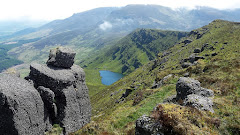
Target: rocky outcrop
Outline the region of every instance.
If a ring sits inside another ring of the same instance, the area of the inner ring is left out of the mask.
[[[161,125],[160,122],[155,123],[157,122],[152,118],[146,115],[141,116],[138,120],[137,118],[135,130],[135,135],[163,135],[165,134],[161,131],[162,127],[162,123]]]
[[[73,65],[74,61],[74,58],[76,54],[73,50],[69,48],[59,47],[58,48],[50,50],[49,58],[47,62],[48,65],[51,65],[57,67],[65,68],[69,68]]]
[[[176,87],[177,95],[174,95],[168,98],[163,101],[164,103],[177,104],[183,106],[190,106],[199,110],[214,112],[213,107],[212,109],[213,103],[211,97],[215,96],[214,95],[213,91],[209,89],[204,88],[200,86],[200,82],[191,78],[185,77],[180,77],[176,85]],[[172,132],[172,128],[173,127],[164,125],[165,123],[158,120],[158,121],[154,120],[154,118],[149,116],[143,115],[143,116],[139,118],[136,122],[135,134],[138,135],[143,135],[141,134],[148,135],[158,135],[171,134],[175,134],[177,133]],[[157,117],[167,118],[166,121],[170,120],[166,117],[166,114],[161,114],[165,111],[160,108],[158,108],[160,106],[164,104],[160,104],[154,109],[155,111],[157,107],[157,113],[159,110],[160,112]]]
[[[191,94],[187,96],[184,100],[183,105],[186,106],[191,106],[198,109],[207,111],[214,112],[213,107],[212,109],[213,103],[211,99],[207,97],[201,96],[195,94]]]
[[[27,81],[15,76],[8,74],[0,74],[0,120],[0,134],[3,135],[39,135],[44,134],[45,130],[50,127],[48,118],[44,112],[44,104],[37,90],[28,82]]]
[[[51,51],[48,62],[48,65],[42,64],[31,64],[29,76],[25,78],[25,80],[10,74],[0,74],[0,124],[0,135],[39,135],[44,134],[45,131],[51,130],[53,124],[59,124],[63,129],[63,134],[68,134],[78,130],[86,124],[90,122],[91,112],[91,108],[88,93],[88,89],[85,83],[85,74],[82,68],[73,64],[75,53],[66,48],[60,48]]]
[[[188,58],[183,59],[180,63],[182,67],[182,68],[186,68],[193,65],[196,65],[198,60],[200,59],[204,59],[206,58],[202,56],[198,56],[198,52],[199,53],[202,51],[198,48],[196,48],[195,50],[194,48],[194,53],[189,56]]]
[[[168,79],[174,76],[172,75],[174,74],[170,74],[164,77],[164,78],[157,82],[155,80],[152,85],[152,89],[155,89],[160,87],[165,84]]]
[[[212,90],[204,88],[200,86],[200,82],[191,78],[185,77],[180,77],[176,85],[176,89],[177,93],[176,100],[179,101],[179,100],[183,101],[183,105],[186,105],[191,106],[200,110],[204,110],[212,112],[214,112],[212,108],[213,104],[211,98],[208,97],[214,97],[214,94]]]
[[[47,63],[49,65],[43,65],[34,63],[30,65],[30,75],[26,78],[34,83],[34,87],[38,89],[41,94],[43,100],[48,111],[50,115],[50,120],[55,124],[60,124],[63,129],[64,134],[67,134],[76,131],[82,127],[86,124],[90,122],[91,113],[91,109],[90,102],[88,94],[88,89],[85,83],[85,74],[82,68],[76,65],[70,66],[73,64],[73,60],[75,55],[70,49],[60,48],[56,49],[52,50],[51,49],[49,59]]]

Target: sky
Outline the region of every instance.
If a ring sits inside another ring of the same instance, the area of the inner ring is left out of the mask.
[[[1,0],[0,5],[0,21],[5,20],[14,20],[21,19],[26,18],[24,19],[39,20],[49,20],[47,21],[58,19],[63,19],[71,16],[73,13],[77,13],[96,8],[101,7],[120,7],[125,6],[129,4],[153,4],[165,6],[175,9],[181,7],[185,7],[189,9],[192,9],[197,6],[206,6],[215,8],[220,9],[231,9],[240,8],[240,0]]]

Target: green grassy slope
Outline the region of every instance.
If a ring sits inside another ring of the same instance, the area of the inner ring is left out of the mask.
[[[30,42],[33,42],[39,39],[32,39],[30,40],[22,40],[11,42],[1,43],[0,46],[0,73],[3,70],[15,65],[22,64],[23,62],[23,61],[16,59],[16,58],[9,55],[8,52],[10,50],[13,48],[21,46],[24,44],[26,44]]]
[[[144,114],[151,114],[151,112],[155,106],[169,96],[175,94],[176,83],[179,77],[188,72],[191,77],[200,81],[203,87],[208,88],[213,90],[215,94],[214,100],[214,109],[215,113],[199,112],[194,112],[188,113],[190,108],[183,106],[183,110],[179,110],[177,105],[165,104],[164,107],[165,111],[171,115],[173,120],[178,120],[178,124],[185,125],[186,134],[240,134],[240,129],[239,125],[240,121],[240,82],[240,27],[240,23],[228,22],[229,21],[216,20],[206,26],[192,31],[186,39],[192,39],[191,43],[187,44],[180,42],[168,50],[168,55],[163,55],[160,53],[158,58],[142,66],[112,85],[104,88],[99,88],[97,92],[91,96],[91,103],[93,107],[93,111],[92,122],[74,134],[134,134],[135,120],[140,116]],[[195,48],[200,48],[207,44],[211,45],[198,54],[200,56],[204,56],[205,60],[197,60],[198,64],[182,69],[180,62],[181,60],[189,57],[193,52]],[[158,81],[170,73],[174,75],[174,76],[168,79],[163,86],[157,89],[150,89],[154,81]],[[126,89],[133,89],[132,93],[127,97],[122,100],[120,98]],[[180,127],[179,131],[175,129],[178,133],[183,134]],[[200,123],[200,125],[196,126],[196,122]],[[163,59],[167,60],[164,64]],[[202,117],[194,117],[199,115]]]
[[[99,69],[111,70],[112,71],[126,74],[131,72],[143,65],[147,63],[150,59],[151,60],[155,59],[158,53],[163,51],[166,50],[171,47],[183,37],[187,35],[187,32],[167,31],[158,30],[150,29],[138,29],[123,38],[113,46],[107,50],[103,51],[101,55],[97,57],[92,61],[88,61],[89,63],[85,65],[87,65],[89,69],[94,69],[96,67]]]

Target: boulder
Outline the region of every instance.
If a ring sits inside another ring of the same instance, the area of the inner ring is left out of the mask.
[[[165,84],[167,80],[173,76],[173,74],[170,74],[168,75],[164,77],[163,76],[163,80],[162,78],[159,82],[154,81],[154,83],[152,85],[152,89],[155,89],[160,87]]]
[[[181,64],[182,68],[188,68],[188,67],[193,65],[194,64],[187,62],[185,62]]]
[[[213,105],[212,99],[207,97],[200,96],[195,94],[190,94],[190,96],[189,94],[185,100],[184,99],[183,105],[187,106],[191,106],[200,110],[208,111],[213,112],[214,112],[212,107]]]
[[[191,79],[193,78],[185,77],[180,77],[176,85],[177,96],[177,100],[182,99],[182,100],[186,98],[188,95],[192,94],[196,94],[201,96],[208,97],[213,96],[213,91],[208,89],[203,88],[200,86],[200,82],[197,80]]]
[[[207,43],[203,45],[201,49],[201,52],[205,50],[211,50],[212,51],[216,49],[211,45]]]
[[[194,51],[194,53],[200,53],[201,51],[201,49],[199,48],[195,48]]]
[[[134,89],[132,88],[127,88],[123,94],[122,95],[120,99],[125,98],[130,94],[131,94]]]
[[[8,74],[0,74],[0,113],[0,133],[3,135],[35,135],[44,134],[45,131],[49,124],[49,121],[48,116],[45,115],[44,104],[37,90],[28,82],[27,81],[15,76]]]
[[[165,133],[161,132],[162,126],[160,123],[160,122],[155,123],[157,122],[152,118],[148,116],[144,115],[143,116],[138,119],[137,118],[135,130],[135,135],[165,135],[163,134]]]
[[[215,52],[210,55],[212,56],[216,56],[218,54]]]
[[[73,50],[69,48],[59,47],[58,48],[50,50],[49,58],[47,62],[48,65],[51,65],[56,67],[69,68],[73,65],[74,61],[74,58],[76,54]]]
[[[88,89],[85,83],[85,74],[82,68],[76,65],[74,65],[67,69],[65,68],[55,67],[48,65],[35,64],[31,64],[30,69],[30,73],[27,79],[33,81],[35,87],[38,88],[42,86],[46,88],[45,91],[50,91],[54,92],[55,97],[54,100],[57,107],[57,116],[55,122],[56,124],[60,124],[60,126],[64,128],[63,133],[66,134],[76,131],[82,127],[86,124],[90,122],[91,112],[91,107],[89,98],[88,93]],[[54,95],[50,92],[45,92],[49,95]],[[42,94],[41,93],[43,100],[46,94]],[[52,100],[51,102],[47,104],[52,104]]]
[[[196,57],[197,55],[193,53],[193,55],[192,53],[189,57],[189,62],[194,63],[196,61]]]
[[[187,40],[182,41],[182,43],[187,44],[191,43],[193,41],[189,39],[185,39]]]
[[[184,77],[180,77],[176,85],[176,89],[177,93],[176,97],[176,101],[183,105],[191,106],[200,110],[204,110],[212,112],[214,112],[212,107],[213,105],[212,99],[208,97],[210,97],[214,96],[214,92],[213,91],[209,89],[203,88],[200,86],[200,82],[191,78]],[[181,103],[182,102],[184,103]]]

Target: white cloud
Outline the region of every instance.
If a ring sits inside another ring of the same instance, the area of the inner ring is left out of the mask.
[[[99,27],[100,29],[106,31],[104,30],[111,29],[112,28],[112,24],[110,22],[104,21],[104,23],[100,24]]]
[[[116,7],[123,6],[130,4],[155,4],[169,7],[174,8],[184,7],[193,8],[196,6],[207,6],[216,8],[221,9],[225,9],[240,8],[240,0],[227,0],[229,1],[223,0],[2,0],[0,4],[0,20],[9,19],[14,19],[22,17],[28,17],[32,19],[42,19],[46,20],[61,19],[71,16],[74,13],[80,12],[99,7],[107,7],[112,6]]]

